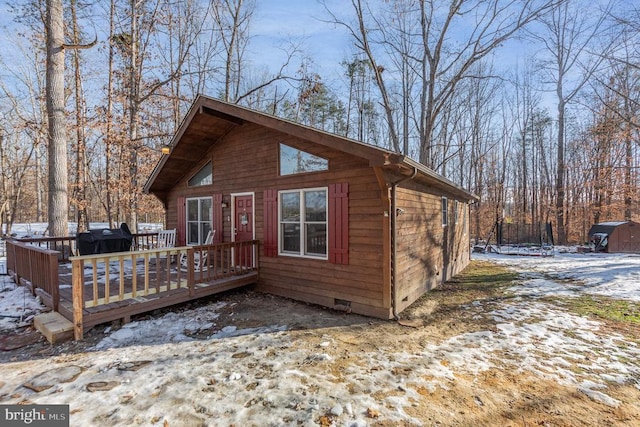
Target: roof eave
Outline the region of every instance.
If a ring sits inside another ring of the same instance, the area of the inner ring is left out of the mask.
[[[403,155],[398,155],[398,163],[406,167],[413,169],[415,168],[419,173],[442,184],[451,192],[466,199],[469,202],[475,202],[479,200],[479,197],[434,171],[425,165]]]

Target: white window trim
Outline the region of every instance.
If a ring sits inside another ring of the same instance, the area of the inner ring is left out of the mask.
[[[329,200],[328,187],[315,187],[313,188],[305,188],[282,190],[278,190],[278,231],[278,256],[284,256],[320,260],[329,260],[329,249],[330,245],[329,238]],[[326,209],[326,254],[324,255],[305,254],[305,241],[304,222],[300,221],[301,227],[301,244],[299,253],[285,252],[282,249],[283,244],[282,239],[282,235],[281,206],[282,194],[299,192],[301,199],[301,214],[303,213],[304,205],[304,193],[312,191],[325,191]]]
[[[189,215],[188,209],[189,201],[198,200],[198,201],[203,200],[210,200],[212,207],[211,212],[211,216],[209,220],[212,229],[213,225],[213,198],[209,196],[203,196],[201,197],[190,197],[185,199],[185,243],[190,246],[197,246],[197,244],[192,243],[188,243],[189,237],[189,223],[192,221],[189,221]],[[199,222],[205,222],[199,219],[198,223]],[[200,203],[198,203],[198,208],[200,208]],[[200,211],[198,211],[198,215],[200,215]],[[204,242],[199,243],[204,245]]]

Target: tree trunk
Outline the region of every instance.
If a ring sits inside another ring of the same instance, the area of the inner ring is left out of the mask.
[[[82,79],[80,67],[80,54],[78,49],[74,50],[73,59],[75,83],[76,130],[76,169],[75,192],[75,199],[77,219],[77,232],[83,232],[89,230],[89,221],[87,209],[86,190],[86,155],[84,97],[82,91]],[[80,38],[76,10],[76,0],[71,0],[71,8],[74,45],[80,45]]]
[[[64,70],[64,36],[62,0],[47,0],[46,23],[47,48],[46,93],[48,124],[49,161],[48,182],[49,189],[48,212],[49,236],[68,236],[68,194],[67,141],[65,117]]]
[[[565,172],[564,149],[564,131],[565,125],[564,120],[565,108],[565,104],[562,98],[562,86],[558,84],[558,124],[557,147],[557,165],[556,188],[556,216],[558,239],[558,244],[562,245],[566,244],[566,235],[565,212],[564,208],[565,200],[565,186],[564,182]]]
[[[138,194],[137,190],[138,184],[138,153],[137,149],[138,139],[138,116],[140,104],[139,103],[139,80],[138,57],[138,35],[136,0],[131,0],[131,40],[130,65],[129,122],[130,152],[129,163],[130,185],[128,201],[129,203],[126,221],[133,232],[137,234],[137,224]]]
[[[113,111],[113,92],[114,83],[113,68],[115,52],[113,40],[115,33],[115,0],[111,0],[109,24],[109,45],[107,95],[105,143],[105,205],[108,223],[111,228],[113,221],[113,215],[112,206],[113,196],[112,191],[113,187],[112,182],[112,173],[111,169],[112,165]]]

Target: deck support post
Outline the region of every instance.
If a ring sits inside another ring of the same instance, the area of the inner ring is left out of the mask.
[[[84,260],[74,260],[72,263],[72,288],[73,310],[74,336],[74,340],[83,340],[83,320],[84,298]]]
[[[193,296],[195,293],[195,262],[194,249],[190,247],[187,251],[187,263],[188,267],[187,272],[187,284],[190,296]]]

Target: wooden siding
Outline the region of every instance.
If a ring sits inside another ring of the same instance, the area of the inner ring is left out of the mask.
[[[468,229],[468,210],[466,220],[464,211],[468,209],[468,203],[448,198],[448,226],[442,226],[441,204],[444,193],[429,194],[419,191],[415,184],[409,184],[412,188],[398,188],[396,197],[397,207],[402,209],[402,214],[397,217],[397,252],[396,259],[397,295],[398,313],[403,310],[426,292],[438,286],[465,268],[469,261],[469,246]]]
[[[373,316],[389,318],[391,309],[387,286],[384,282],[384,237],[385,211],[389,208],[384,204],[378,179],[366,160],[252,124],[248,123],[235,128],[203,154],[203,162],[213,160],[213,185],[187,188],[186,182],[189,172],[168,194],[167,207],[176,206],[178,197],[201,197],[221,193],[227,202],[231,193],[255,192],[255,235],[258,240],[264,240],[264,190],[278,190],[326,187],[330,184],[349,183],[349,242],[348,265],[333,264],[329,261],[279,255],[275,257],[260,256],[260,279],[257,289],[287,297]],[[279,142],[329,160],[329,171],[285,176],[279,176],[278,170]],[[231,206],[223,208],[223,242],[231,241]],[[176,208],[167,210],[167,228],[177,227],[178,218]]]

